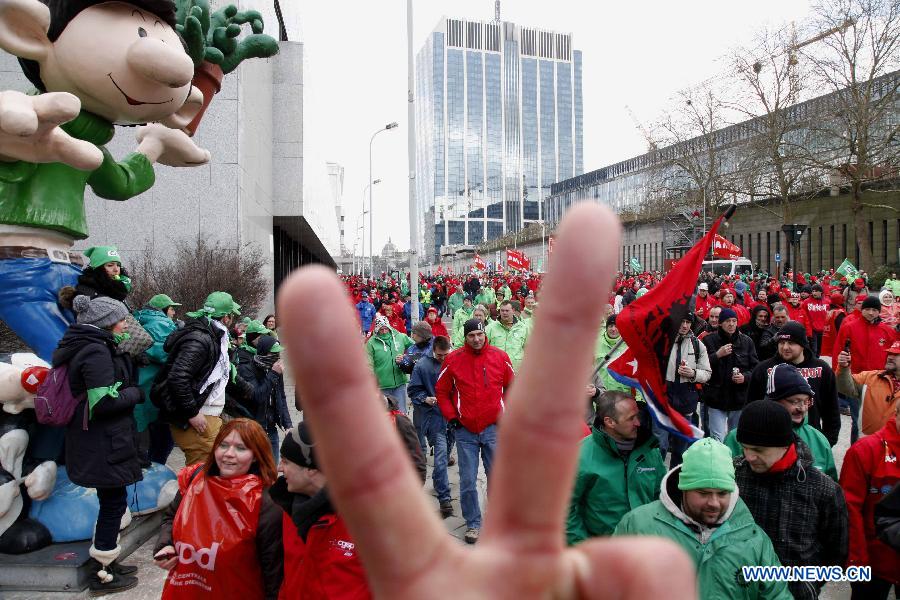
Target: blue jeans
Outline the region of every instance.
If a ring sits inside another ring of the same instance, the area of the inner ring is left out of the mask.
[[[725,439],[730,430],[736,428],[740,418],[742,410],[732,411],[724,411],[710,407],[708,408],[709,430],[709,436],[721,442]]]
[[[78,266],[66,263],[55,263],[47,258],[0,259],[0,319],[41,358],[49,362],[53,353],[66,330],[75,320],[71,311],[60,309],[56,295],[61,287],[77,285],[77,280],[82,271]]]
[[[407,385],[405,384],[392,388],[381,388],[382,393],[395,401],[400,411],[402,411],[405,415],[407,412]]]
[[[859,422],[860,402],[858,397],[850,397],[839,395],[839,405],[845,405],[849,408],[851,416],[851,428],[850,437],[851,445],[857,441],[859,437]]]
[[[496,445],[496,425],[490,425],[479,433],[474,433],[463,427],[458,427],[455,431],[458,459],[460,486],[460,500],[464,519],[468,528],[480,529],[482,520],[476,484],[479,464],[479,454],[484,465],[485,475],[489,477]]]
[[[266,432],[271,444],[271,446],[275,464],[279,463],[280,452],[279,454],[280,447],[280,443],[277,425],[272,425],[266,428]]]
[[[433,486],[440,502],[450,501],[450,487],[447,469],[448,469],[447,423],[438,409],[433,407],[415,405],[414,410],[419,416],[419,423],[416,427],[420,434],[434,449]],[[422,449],[426,447],[423,442]]]

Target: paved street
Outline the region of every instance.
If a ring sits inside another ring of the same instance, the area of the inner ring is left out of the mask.
[[[159,598],[163,586],[165,573],[154,566],[151,554],[156,539],[150,539],[140,549],[127,559],[126,563],[139,565],[138,576],[141,582],[138,588],[120,596],[129,600],[154,600]],[[458,487],[458,469],[452,466],[449,471],[455,516],[443,520],[449,534],[461,540],[465,530],[465,524],[461,517]],[[55,600],[88,598],[87,592],[77,593],[16,593],[0,594],[0,600]],[[849,433],[850,421],[849,417],[842,417],[842,427],[840,441],[834,449],[836,462],[839,470],[846,450],[849,446]],[[848,584],[828,584],[821,596],[822,600],[846,600],[850,598],[850,589]],[[429,474],[424,491],[431,498],[436,514],[438,510],[438,503],[434,493],[430,475],[432,464],[432,457],[428,456]],[[177,447],[170,458],[169,465],[176,470],[183,465],[183,456]],[[483,507],[486,491],[485,480],[483,470],[479,476],[478,484]],[[288,397],[293,398],[293,388],[288,388]],[[293,418],[299,417],[292,408]],[[892,592],[890,599],[896,599]]]

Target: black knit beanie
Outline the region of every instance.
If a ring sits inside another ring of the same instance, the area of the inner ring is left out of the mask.
[[[280,453],[282,457],[300,466],[314,469],[318,469],[316,458],[314,452],[314,445],[311,437],[305,422],[300,422],[299,424],[288,431],[283,441],[280,449]]]
[[[755,401],[749,403],[743,410],[739,420],[736,437],[739,443],[752,446],[769,447],[789,447],[793,442],[793,429],[791,417],[787,410],[777,402],[765,401]]]
[[[862,309],[871,308],[881,310],[881,303],[879,297],[874,295],[870,295],[865,298],[862,304]]]

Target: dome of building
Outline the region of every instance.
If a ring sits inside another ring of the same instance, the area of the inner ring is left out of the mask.
[[[381,252],[381,257],[391,257],[398,252],[397,248],[392,242],[390,236],[388,241],[383,248]]]

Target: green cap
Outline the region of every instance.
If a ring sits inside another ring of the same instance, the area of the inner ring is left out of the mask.
[[[217,318],[232,314],[236,315],[240,315],[240,305],[235,302],[230,294],[226,292],[217,291],[208,295],[202,308],[187,315],[194,318],[205,316],[213,318]]]
[[[717,489],[733,492],[736,488],[734,466],[732,460],[732,454],[728,447],[713,438],[704,438],[692,444],[684,454],[680,472],[678,488],[683,491],[708,488]]]
[[[279,345],[281,344],[277,342],[270,348],[270,353],[279,353],[283,351],[284,350],[283,346]]]
[[[171,306],[181,306],[181,304],[173,301],[168,295],[164,294],[157,294],[148,301],[148,305],[157,309],[164,310]]]
[[[121,258],[117,249],[115,246],[99,246],[87,248],[83,253],[89,260],[91,268],[98,268],[110,262],[116,262],[121,264]]]
[[[260,321],[254,320],[250,320],[245,330],[245,334],[250,333],[265,335],[271,334],[271,331],[264,326]]]
[[[246,316],[241,319],[241,323],[245,325],[247,325],[253,320],[248,316]]]

